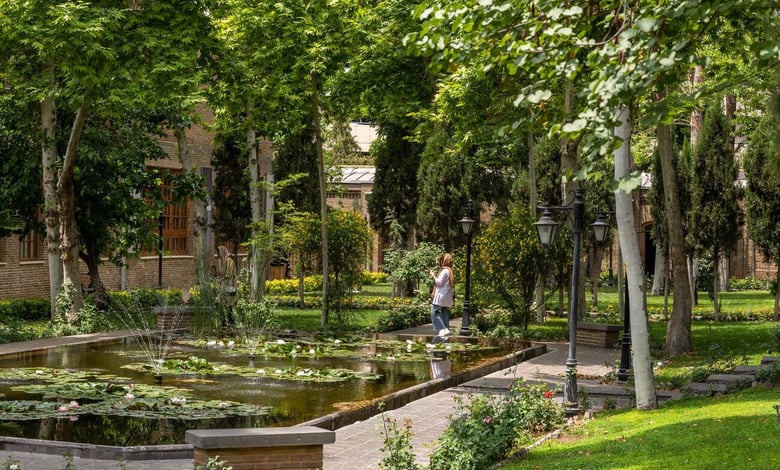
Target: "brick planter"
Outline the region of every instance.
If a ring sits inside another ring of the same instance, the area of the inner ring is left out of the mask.
[[[312,426],[295,426],[293,427],[192,430],[186,431],[185,441],[194,446],[194,465],[205,468],[209,459],[217,456],[235,470],[288,470],[319,469],[323,468],[323,444],[335,442],[335,432]]]
[[[173,306],[153,307],[151,312],[156,315],[157,324],[157,328],[161,330],[186,329],[192,332],[194,324],[194,317],[197,310],[203,312],[210,309],[190,306],[172,305]]]
[[[623,328],[619,325],[595,323],[581,322],[577,326],[577,331],[576,338],[577,344],[600,347],[613,348],[619,341],[621,329]]]

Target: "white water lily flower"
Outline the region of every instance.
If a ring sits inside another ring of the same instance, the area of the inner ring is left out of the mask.
[[[340,344],[341,342],[341,340],[337,339],[335,341],[334,339],[334,344]]]
[[[259,375],[263,375],[265,374],[265,370],[263,369],[259,369],[255,372]]]
[[[286,341],[282,339],[279,339],[275,342],[278,344],[283,345],[281,344],[286,344]]]
[[[231,405],[227,402],[221,402],[218,404],[218,408],[220,409],[224,409],[230,406]]]
[[[378,353],[377,352],[376,357],[382,357],[382,353]]]
[[[45,372],[42,370],[36,370],[36,375],[41,375]]]
[[[215,341],[217,340],[211,340],[206,343],[207,346],[215,346],[217,342]]]
[[[296,373],[296,376],[302,376],[307,375],[305,371],[303,370],[301,370]]]
[[[389,355],[388,354],[387,359],[389,362],[393,362],[395,361],[395,357],[391,355]]]
[[[429,351],[435,348],[435,345],[431,344],[432,343],[428,343],[427,342],[426,347]]]
[[[178,405],[184,405],[186,402],[186,398],[184,397],[172,397],[170,400],[171,404]]]
[[[452,345],[448,344],[447,344],[445,348],[448,352],[452,350]]]
[[[414,342],[410,339],[407,339],[406,342],[408,345],[412,345],[413,343]]]
[[[309,354],[315,354],[316,352],[314,348],[310,348],[309,350]]]
[[[227,347],[229,348],[233,348],[235,345],[235,341],[231,340],[227,343]]]
[[[284,372],[280,369],[276,369],[273,373],[278,375],[283,373]]]

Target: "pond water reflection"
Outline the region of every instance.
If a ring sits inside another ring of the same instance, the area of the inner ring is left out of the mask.
[[[285,380],[257,375],[244,376],[231,374],[203,375],[181,373],[165,375],[162,386],[187,389],[189,400],[213,400],[268,407],[268,415],[191,420],[185,405],[175,418],[152,419],[141,417],[117,416],[111,413],[68,415],[30,419],[7,419],[11,414],[0,413],[0,435],[110,445],[150,445],[183,443],[185,430],[199,428],[289,426],[354,406],[358,403],[374,399],[432,379],[431,363],[428,355],[395,359],[390,351],[391,345],[383,344],[354,345],[336,357],[326,354],[291,357],[258,354],[253,359],[245,352],[199,347],[185,341],[173,341],[169,355],[183,358],[197,356],[218,367],[236,367],[266,369],[298,367],[305,370],[346,369],[372,375],[368,377],[331,382]],[[0,357],[0,368],[8,372],[0,382],[0,390],[6,403],[17,400],[40,400],[41,396],[13,388],[36,381],[13,376],[13,369],[39,368],[86,371],[95,375],[88,382],[106,381],[101,376],[109,374],[121,377],[118,383],[154,385],[153,374],[123,367],[131,363],[142,363],[147,361],[137,341],[132,338],[103,344],[54,348],[38,352]],[[469,348],[447,354],[455,373],[487,358],[504,355],[507,351],[496,348]],[[61,398],[60,402],[68,403],[71,399]]]

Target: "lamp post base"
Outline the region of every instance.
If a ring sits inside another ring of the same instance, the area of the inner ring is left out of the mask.
[[[577,382],[577,361],[573,358],[569,358],[566,363],[566,367],[563,403],[565,416],[570,417],[578,415],[581,411],[579,406]]]

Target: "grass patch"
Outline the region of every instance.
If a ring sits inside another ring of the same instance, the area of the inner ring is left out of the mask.
[[[302,309],[287,307],[278,307],[276,313],[276,317],[280,326],[285,329],[290,329],[304,331],[316,331],[322,329],[321,318],[322,320],[322,311],[319,309]],[[376,326],[378,318],[384,313],[384,310],[351,310],[347,313],[355,318],[355,324],[350,326],[355,329],[362,330],[368,329],[373,330]],[[336,313],[331,310],[330,315],[329,327],[333,327],[333,319]]]
[[[780,455],[777,451],[778,426],[773,407],[780,400],[777,390],[758,387],[714,398],[692,398],[669,402],[655,411],[622,410],[600,413],[595,420],[568,430],[558,439],[552,440],[533,450],[525,459],[502,467],[509,470],[530,469],[598,469],[609,468],[632,469],[659,469],[750,468],[761,469],[780,468]]]
[[[728,291],[720,293],[721,312],[773,312],[774,306],[774,299],[768,291]],[[597,307],[593,306],[589,288],[585,291],[586,302],[592,312],[617,312],[619,303],[616,287],[600,287],[598,294],[599,302]],[[698,315],[707,312],[712,313],[715,305],[705,292],[698,292],[698,304],[694,309],[693,315]],[[662,314],[664,307],[664,296],[655,296],[647,294],[646,298],[648,311],[655,314]],[[670,314],[673,307],[673,295],[669,295],[668,308]]]

